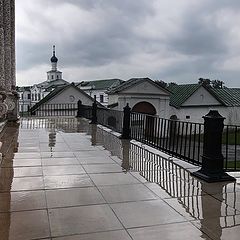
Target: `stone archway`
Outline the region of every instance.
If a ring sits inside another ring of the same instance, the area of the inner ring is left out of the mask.
[[[146,140],[150,140],[154,138],[155,126],[155,119],[154,115],[156,115],[156,110],[154,106],[151,103],[147,102],[140,102],[136,104],[135,104],[132,109],[133,112],[145,114],[144,121],[144,123],[139,123],[144,125],[144,137]]]
[[[133,112],[142,113],[150,115],[156,115],[156,110],[155,108],[151,103],[147,102],[140,102],[136,104],[135,104],[132,109]]]

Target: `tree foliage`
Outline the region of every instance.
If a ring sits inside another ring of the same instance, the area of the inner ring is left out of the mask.
[[[199,78],[199,79],[198,83],[203,85],[209,87],[220,89],[223,88],[224,82],[220,80],[212,80],[205,78]]]

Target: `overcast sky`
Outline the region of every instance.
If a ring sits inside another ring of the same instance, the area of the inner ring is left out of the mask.
[[[17,74],[17,85],[31,85],[46,80],[46,73],[50,68],[50,58],[52,54],[52,44],[56,45],[57,56],[59,60],[58,67],[63,73],[63,78],[69,82],[96,79],[119,78],[126,80],[133,77],[149,77],[155,80],[160,79],[167,82],[186,83],[196,83],[199,77],[224,80],[226,86],[233,87],[240,87],[240,0],[235,0],[89,0],[16,0]]]

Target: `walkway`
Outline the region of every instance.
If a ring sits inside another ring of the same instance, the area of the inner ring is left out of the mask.
[[[67,119],[54,119],[22,119],[19,128],[15,125],[9,125],[3,138],[4,142],[2,149],[4,155],[0,170],[0,240],[12,239],[21,240],[36,239],[79,240],[182,240],[213,239],[239,240],[240,232],[240,173],[234,173],[237,178],[237,183],[206,184],[191,177],[190,172],[196,170],[194,166],[175,159],[166,159],[153,152],[150,148],[145,147],[135,142],[122,141],[105,129],[89,125],[85,120]]]

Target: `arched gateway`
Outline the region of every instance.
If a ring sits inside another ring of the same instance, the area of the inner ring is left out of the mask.
[[[145,114],[152,115],[156,115],[156,110],[155,108],[151,103],[147,102],[140,102],[136,104],[135,104],[132,109],[133,112],[143,113]]]
[[[139,123],[144,126],[144,131],[143,133],[146,140],[149,140],[154,137],[155,119],[154,115],[156,115],[156,110],[154,106],[150,103],[148,102],[139,102],[133,106],[132,111],[138,113],[146,114],[142,119],[144,122]]]

